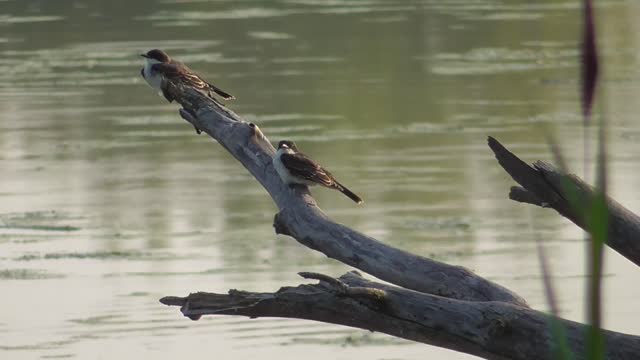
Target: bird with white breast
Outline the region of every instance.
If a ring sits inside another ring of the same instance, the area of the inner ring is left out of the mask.
[[[272,162],[276,171],[284,183],[288,185],[304,185],[311,186],[318,185],[339,191],[358,204],[364,203],[361,198],[336,180],[334,176],[317,162],[300,152],[294,142],[289,140],[284,140],[279,142],[277,151],[272,160]]]

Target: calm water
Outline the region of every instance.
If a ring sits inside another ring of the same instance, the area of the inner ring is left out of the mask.
[[[8,359],[67,358],[135,359],[213,356],[230,359],[276,358],[289,359],[466,359],[470,356],[348,328],[296,320],[211,317],[193,323],[156,300],[165,295],[183,295],[196,290],[224,292],[230,288],[266,291],[300,283],[297,271],[315,271],[339,275],[350,269],[273,232],[271,224],[275,208],[268,196],[237,162],[206,136],[199,136],[175,114],[177,109],[154,94],[139,77],[140,52],[156,47],[165,49],[237,97],[231,109],[259,125],[273,141],[290,137],[367,200],[360,208],[335,192],[313,189],[321,207],[337,220],[400,248],[468,267],[520,293],[536,308],[546,309],[535,251],[535,238],[543,239],[550,255],[564,317],[583,321],[584,248],[579,230],[553,213],[510,202],[505,196],[512,182],[496,163],[485,144],[486,135],[494,135],[527,160],[552,159],[544,143],[544,128],[556,135],[576,173],[582,174],[582,134],[577,95],[577,43],[580,7],[578,1],[549,1],[530,6],[528,1],[487,0],[361,1],[62,1],[0,0],[0,357]],[[610,121],[612,194],[633,210],[640,211],[637,174],[640,164],[639,102],[640,6],[636,1],[598,1],[605,72],[601,112]],[[606,258],[606,327],[618,331],[640,333],[637,268],[610,250]]]

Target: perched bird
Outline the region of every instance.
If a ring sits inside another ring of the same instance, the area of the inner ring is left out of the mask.
[[[319,164],[302,153],[299,152],[294,142],[288,140],[284,140],[279,142],[277,151],[272,160],[275,169],[278,174],[284,183],[289,185],[298,184],[310,186],[319,185],[340,191],[355,202],[359,204],[363,203],[362,199],[337,181],[333,175]]]
[[[200,91],[215,101],[217,101],[213,94],[215,94],[226,100],[236,99],[235,97],[227,93],[210,83],[206,81],[200,76],[185,65],[170,58],[163,50],[154,49],[140,55],[146,59],[145,65],[141,70],[141,74],[150,86],[163,95],[170,103],[174,100],[167,91],[167,80],[177,84],[188,85]]]
[[[190,86],[199,91],[210,98],[218,104],[220,104],[218,100],[213,96],[215,94],[226,100],[231,100],[236,98],[210,83],[204,80],[201,76],[194,72],[185,65],[170,58],[163,50],[154,49],[140,55],[146,59],[144,67],[140,71],[142,76],[150,86],[165,97],[171,103],[174,99],[168,90],[169,84]],[[196,132],[200,133],[200,130],[196,128]]]

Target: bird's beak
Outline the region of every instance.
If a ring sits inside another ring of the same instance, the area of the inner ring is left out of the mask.
[[[148,58],[148,55],[146,54],[140,54],[141,57]]]

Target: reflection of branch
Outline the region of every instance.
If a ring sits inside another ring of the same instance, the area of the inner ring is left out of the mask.
[[[331,220],[320,209],[306,187],[298,186],[291,188],[283,184],[272,165],[273,147],[257,126],[243,121],[239,116],[190,88],[173,88],[172,95],[185,108],[180,111],[183,118],[216,140],[240,162],[260,183],[273,199],[279,210],[274,219],[276,233],[292,236],[303,245],[323,253],[327,256],[362,270],[381,279],[409,289],[456,299],[475,301],[501,301],[526,306],[526,302],[514,293],[461,267],[439,262],[394,248]]]
[[[594,189],[573,174],[567,174],[544,162],[538,161],[531,167],[508,150],[494,138],[489,137],[488,142],[500,164],[521,187],[512,187],[509,196],[512,200],[555,209],[559,213],[586,231],[590,231],[588,222],[585,218],[595,193]],[[640,267],[640,217],[633,213],[611,198],[607,198],[607,205],[609,213],[609,233],[606,244]]]
[[[262,317],[279,317],[307,319],[355,327],[455,350],[490,359],[553,359],[553,343],[548,315],[530,309],[501,302],[485,302],[463,301],[426,294],[365,280],[357,272],[350,272],[337,279],[319,274],[303,273],[303,277],[321,279],[318,285],[300,285],[296,287],[284,287],[274,293],[256,293],[233,290],[227,294],[195,293],[185,297],[168,297],[161,300],[164,304],[179,306],[185,316],[196,319],[205,314],[222,315],[241,315],[253,318]],[[607,354],[608,359],[636,359],[640,351],[640,337],[605,331]],[[558,319],[565,327],[569,345],[576,355],[576,359],[582,359],[585,346],[584,336],[587,326],[570,321]]]

